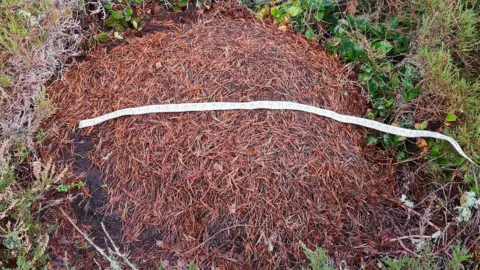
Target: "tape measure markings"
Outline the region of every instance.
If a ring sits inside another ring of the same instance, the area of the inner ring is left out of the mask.
[[[466,155],[456,140],[448,136],[435,132],[419,130],[413,130],[389,125],[375,121],[358,117],[340,114],[333,111],[319,108],[314,106],[285,101],[255,101],[251,102],[217,102],[195,103],[166,104],[156,105],[150,105],[132,108],[121,109],[95,118],[80,121],[79,128],[84,128],[94,126],[104,122],[110,120],[124,116],[149,114],[152,113],[167,113],[190,112],[220,111],[233,110],[254,110],[258,109],[279,110],[288,110],[301,111],[310,113],[325,117],[344,123],[359,125],[364,127],[399,136],[412,138],[421,137],[429,137],[448,141],[455,149],[458,153],[470,162],[478,166],[471,158]]]

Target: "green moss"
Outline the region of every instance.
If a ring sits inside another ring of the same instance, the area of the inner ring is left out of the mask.
[[[3,87],[11,87],[13,85],[13,81],[12,80],[9,76],[5,75],[0,75],[0,86]]]
[[[99,33],[96,37],[97,40],[102,43],[109,42],[113,40],[107,33]]]
[[[108,18],[103,21],[103,23],[105,27],[109,27],[115,29],[115,30],[121,32],[126,30],[127,26],[124,20],[115,18],[113,16],[109,16]]]

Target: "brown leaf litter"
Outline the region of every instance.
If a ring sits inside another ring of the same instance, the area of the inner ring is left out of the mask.
[[[330,56],[301,37],[279,31],[252,18],[245,19],[217,16],[139,38],[133,38],[108,52],[103,48],[96,48],[82,61],[68,71],[64,80],[54,84],[47,92],[59,108],[57,113],[44,124],[53,134],[41,150],[43,157],[56,156],[60,162],[71,162],[75,157],[75,147],[67,148],[75,136],[91,139],[92,145],[87,157],[100,169],[108,196],[102,208],[97,211],[99,215],[117,213],[123,227],[117,237],[130,252],[134,261],[148,270],[165,260],[172,266],[193,261],[202,268],[237,269],[264,269],[293,268],[307,265],[300,243],[312,248],[322,246],[339,262],[344,259],[349,265],[359,264],[366,258],[379,255],[394,244],[384,239],[395,234],[395,214],[388,216],[379,214],[390,206],[386,199],[397,196],[395,181],[389,166],[378,162],[383,154],[364,150],[365,129],[301,112],[264,110],[160,114],[126,117],[83,130],[76,129],[79,120],[98,116],[118,109],[152,104],[221,101],[285,100],[313,105],[346,114],[362,116],[367,108],[364,99],[352,81],[352,75],[334,56]],[[61,152],[71,152],[69,161]],[[86,172],[92,169],[84,165],[80,170]]]

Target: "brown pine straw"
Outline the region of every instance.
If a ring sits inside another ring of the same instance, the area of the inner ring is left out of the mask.
[[[280,111],[240,111],[144,115],[117,119],[86,130],[75,129],[79,120],[98,116],[118,109],[152,104],[217,101],[286,100],[314,105],[346,114],[362,116],[367,108],[364,99],[352,82],[351,73],[332,56],[292,33],[284,33],[252,18],[240,19],[218,16],[139,38],[131,38],[109,52],[99,46],[66,74],[64,81],[56,83],[48,91],[59,111],[45,124],[52,132],[55,144],[44,147],[45,155],[53,156],[77,133],[93,139],[94,145],[90,157],[101,170],[108,194],[108,203],[103,210],[104,214],[118,213],[123,225],[121,240],[126,248],[130,247],[131,257],[139,266],[151,269],[164,259],[175,265],[179,261],[194,262],[203,269],[282,269],[307,265],[300,242],[313,249],[316,245],[324,247],[337,262],[344,260],[350,265],[361,263],[364,258],[378,255],[396,243],[386,240],[396,237],[396,218],[403,213],[380,214],[389,211],[388,198],[399,197],[389,162],[379,163],[382,153],[368,154],[364,146],[366,130],[302,112]]]

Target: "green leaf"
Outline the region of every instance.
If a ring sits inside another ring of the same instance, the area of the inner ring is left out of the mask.
[[[442,149],[443,151],[443,147],[441,145],[437,144],[432,147],[430,151],[429,156],[433,158],[437,158],[443,156]]]
[[[132,21],[132,24],[135,29],[138,28],[138,23],[136,21]]]
[[[302,12],[301,8],[300,8],[296,6],[292,6],[287,9],[287,14],[292,17],[296,17],[297,16]]]
[[[315,34],[313,30],[312,29],[308,29],[307,31],[306,29],[305,35],[307,39],[307,40],[311,41],[315,38]]]
[[[388,41],[385,40],[383,41],[374,42],[372,45],[373,50],[374,49],[380,54],[384,56],[393,49],[393,45]]]
[[[390,22],[390,27],[391,29],[395,29],[397,28],[399,24],[399,20],[398,17],[393,17]]]
[[[385,107],[388,108],[392,106],[395,100],[394,98],[391,98],[387,100],[385,104]]]
[[[112,6],[112,3],[104,3],[103,5],[106,10],[111,10]]]
[[[121,19],[123,16],[122,12],[118,11],[114,11],[113,13],[112,11],[111,17],[115,19]]]
[[[127,8],[123,10],[123,12],[125,15],[125,19],[126,21],[130,21],[132,17],[133,11],[132,9],[128,8]]]
[[[321,6],[326,7],[331,6],[334,4],[328,0],[322,0]]]
[[[344,36],[347,32],[343,27],[343,25],[339,24],[336,27],[335,25],[334,32],[337,36]]]
[[[282,13],[280,9],[281,8],[275,7],[271,9],[271,15],[277,18],[283,17],[282,16],[283,14]]]
[[[371,79],[368,83],[368,90],[372,92],[376,92],[378,89],[379,88],[378,85],[377,81],[375,79]]]
[[[324,12],[318,12],[313,15],[315,20],[318,22],[322,21],[322,20],[324,16]]]
[[[446,122],[455,122],[457,119],[456,115],[453,113],[448,113],[445,119]]]
[[[346,26],[350,26],[348,25],[350,24],[348,20],[344,19],[340,19],[338,22],[338,25]]]
[[[114,32],[114,37],[117,39],[122,40],[123,38],[123,36],[117,32]]]
[[[420,93],[421,89],[417,87],[418,88],[413,88],[413,89],[407,92],[407,99],[410,100],[415,99]]]
[[[59,192],[68,192],[69,188],[67,185],[62,184],[58,186],[57,185],[56,190]]]
[[[370,111],[370,113],[369,111],[366,115],[366,118],[371,120],[375,119],[375,113]]]
[[[367,139],[367,145],[373,145],[377,144],[378,140],[376,137],[372,136],[368,136]]]
[[[123,11],[123,13],[127,16],[132,16],[133,12],[134,11],[130,8],[125,8]]]
[[[424,130],[428,125],[428,121],[423,121],[422,123],[416,124],[415,123],[415,128],[418,130]]]
[[[393,135],[388,134],[384,134],[386,135],[383,135],[383,143],[388,147],[392,147],[393,145],[394,140],[393,139]]]
[[[141,4],[143,1],[144,0],[135,0],[137,4]]]
[[[98,41],[104,43],[102,42],[107,42],[112,41],[112,38],[106,33],[102,33],[104,32],[97,34],[97,36],[96,37]]]
[[[397,153],[396,156],[397,160],[404,160],[407,156],[407,154],[403,151],[401,151]]]

